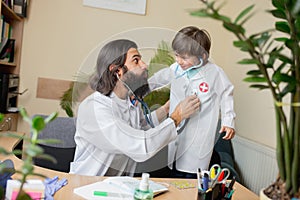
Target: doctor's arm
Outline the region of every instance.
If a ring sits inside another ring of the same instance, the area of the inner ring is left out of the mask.
[[[171,115],[171,116],[155,127],[147,130],[143,130],[134,128],[124,121],[125,120],[115,118],[111,120],[113,116],[108,116],[112,114],[108,112],[102,114],[108,115],[107,116],[100,118],[105,120],[98,121],[99,126],[98,126],[106,139],[112,145],[120,152],[125,154],[134,160],[138,162],[142,162],[150,158],[156,154],[160,150],[167,145],[172,141],[176,139],[177,135],[176,126],[183,120],[187,118],[199,109],[200,103],[199,99],[195,95],[191,95],[184,100],[178,104],[175,110]],[[99,141],[95,139],[93,142],[98,143],[99,146]],[[101,141],[108,145],[103,139]]]

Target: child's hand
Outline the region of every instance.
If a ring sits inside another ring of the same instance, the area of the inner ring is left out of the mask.
[[[235,135],[235,130],[232,128],[224,126],[222,126],[222,127],[219,132],[219,133],[226,132],[225,136],[222,138],[226,140],[232,139]]]

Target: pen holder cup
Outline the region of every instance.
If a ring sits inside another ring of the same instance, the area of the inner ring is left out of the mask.
[[[222,195],[222,191],[221,184],[216,184],[215,187],[210,190],[206,192],[199,190],[198,191],[198,200],[231,200],[231,195],[230,197],[226,197]]]

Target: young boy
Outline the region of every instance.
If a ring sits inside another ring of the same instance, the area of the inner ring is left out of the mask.
[[[171,83],[170,104],[170,112],[172,112],[177,104],[188,95],[196,94],[200,100],[201,104],[200,111],[193,114],[189,119],[182,122],[178,131],[180,134],[176,141],[169,144],[168,149],[168,160],[169,166],[172,170],[173,177],[188,178],[196,178],[197,168],[208,169],[214,147],[217,125],[221,113],[221,128],[219,132],[226,132],[224,139],[228,140],[234,137],[235,133],[234,126],[235,115],[233,97],[233,86],[222,69],[208,60],[211,43],[209,35],[206,31],[193,26],[188,26],[179,31],[172,42],[172,47],[175,53],[176,62],[167,69],[163,69],[153,75],[149,80],[151,90],[164,86]]]

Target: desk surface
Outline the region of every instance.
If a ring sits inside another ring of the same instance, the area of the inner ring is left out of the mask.
[[[59,178],[68,178],[68,184],[59,190],[55,195],[55,199],[67,199],[78,200],[82,198],[72,192],[74,188],[93,183],[102,180],[106,177],[92,176],[86,176],[70,174],[62,172],[47,169],[41,167],[35,166],[35,172],[40,173],[46,176],[50,177],[59,176]],[[170,200],[193,199],[197,199],[197,189],[195,188],[184,189],[180,190],[171,185],[168,192],[162,194],[155,197],[155,200]],[[236,190],[233,195],[233,200],[259,200],[258,196],[237,182],[235,185]],[[0,146],[8,150],[12,150],[18,143],[20,141],[16,138],[0,137]],[[0,160],[11,159],[14,163],[16,169],[20,168],[23,162],[23,161],[12,155],[8,156],[0,155]],[[149,178],[152,180],[158,182],[170,183],[174,181],[181,180],[179,179],[175,179]],[[183,179],[186,181],[193,183],[193,185],[196,185],[197,179]],[[15,178],[20,175],[14,175],[14,179]],[[36,178],[41,179],[41,177],[33,177]],[[1,131],[0,134],[4,134]]]

